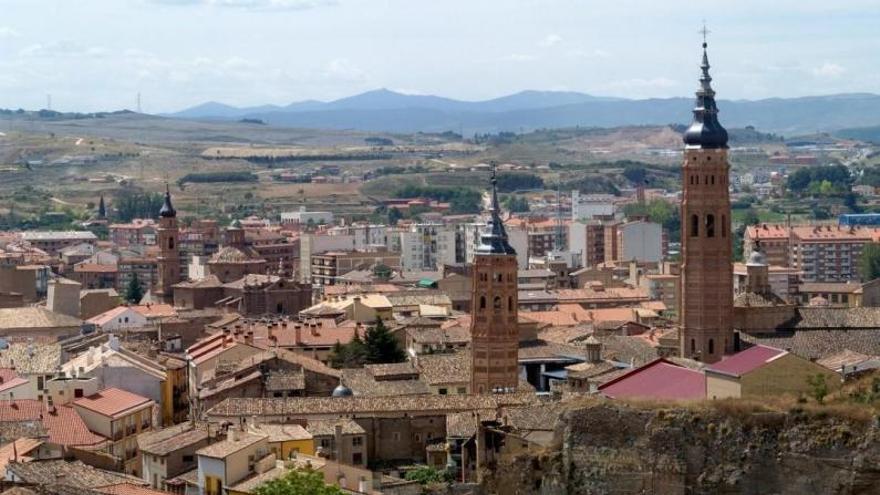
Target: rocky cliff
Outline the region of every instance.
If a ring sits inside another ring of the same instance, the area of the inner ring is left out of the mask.
[[[806,410],[793,408],[784,412],[770,412],[732,402],[723,402],[702,407],[674,408],[638,408],[610,402],[598,402],[570,408],[561,416],[556,432],[556,445],[546,451],[503,460],[482,485],[483,493],[552,495],[597,494],[785,494],[880,494],[880,444],[876,417],[863,410],[858,414],[835,408]]]

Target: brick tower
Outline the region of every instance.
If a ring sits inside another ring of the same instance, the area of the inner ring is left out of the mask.
[[[519,335],[518,331],[517,264],[516,252],[510,245],[500,214],[496,188],[496,172],[493,164],[490,215],[489,220],[474,258],[472,293],[472,320],[471,324],[472,346],[472,370],[471,393],[511,392],[516,390],[518,383],[518,353]]]
[[[733,300],[731,219],[728,186],[729,167],[728,160],[727,132],[717,120],[718,110],[711,85],[708,58],[704,41],[700,87],[696,94],[693,122],[684,135],[685,148],[682,172],[683,188],[681,208],[682,242],[682,303],[681,356],[710,363],[718,361],[724,354],[733,352],[734,336],[732,328]]]
[[[159,226],[157,230],[157,239],[160,249],[160,254],[157,259],[158,269],[158,281],[154,293],[161,302],[173,304],[173,290],[172,286],[180,281],[180,273],[181,269],[178,242],[179,233],[176,216],[176,212],[171,203],[170,191],[166,185],[166,192],[163,204],[159,212]]]

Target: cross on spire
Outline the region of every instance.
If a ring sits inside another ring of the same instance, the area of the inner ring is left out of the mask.
[[[707,27],[705,19],[703,21],[703,25],[702,29],[698,32],[701,34],[703,38],[703,47],[705,48],[707,44],[707,40],[708,34],[712,33],[711,32]]]

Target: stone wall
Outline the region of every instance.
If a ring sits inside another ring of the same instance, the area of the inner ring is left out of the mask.
[[[870,424],[838,417],[794,410],[785,413],[767,412],[760,413],[707,408],[696,412],[684,409],[642,410],[611,403],[598,403],[577,408],[565,413],[557,430],[557,445],[549,450],[502,460],[491,469],[479,493],[510,493],[544,495],[605,494],[770,494],[791,495],[807,493],[826,494],[876,494],[880,485],[880,447],[876,422]]]

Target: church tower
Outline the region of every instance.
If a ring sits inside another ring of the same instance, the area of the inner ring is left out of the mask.
[[[681,208],[682,242],[681,323],[681,356],[709,363],[717,361],[734,350],[734,336],[732,327],[733,297],[732,250],[730,204],[728,188],[729,167],[728,160],[728,133],[717,120],[718,111],[709,73],[709,63],[704,39],[700,86],[696,94],[693,122],[684,134],[685,151],[682,172],[683,188]]]
[[[511,247],[501,218],[496,187],[496,172],[493,164],[491,183],[491,195],[490,218],[481,239],[481,243],[474,256],[472,288],[472,318],[471,325],[472,347],[472,370],[471,393],[480,394],[496,392],[514,392],[518,384],[518,353],[519,335],[518,328],[517,259],[515,250]]]
[[[170,191],[167,186],[164,201],[159,213],[159,226],[157,230],[157,242],[160,248],[160,254],[157,259],[158,265],[158,282],[154,293],[164,303],[173,304],[173,290],[172,286],[180,281],[180,273],[181,269],[178,242],[179,233],[176,216],[176,212],[171,203]]]

